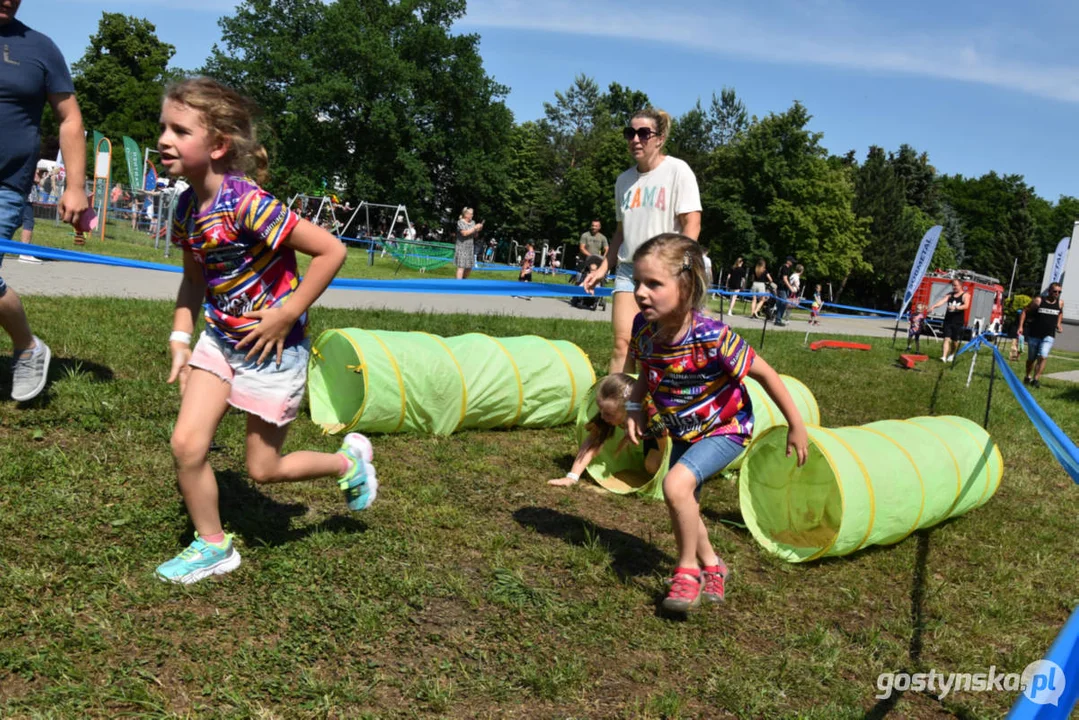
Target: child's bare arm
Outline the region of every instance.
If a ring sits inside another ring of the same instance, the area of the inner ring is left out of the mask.
[[[626,403],[627,418],[626,423],[626,438],[634,444],[639,444],[646,424],[641,404],[648,390],[644,366],[638,369],[638,374]]]
[[[238,350],[250,347],[247,358],[257,356],[260,363],[273,353],[280,363],[286,337],[296,322],[323,293],[345,261],[347,250],[341,241],[325,230],[301,218],[284,243],[296,250],[312,257],[311,263],[295,291],[284,304],[272,308],[245,313],[245,317],[258,318],[260,322],[236,346]]]
[[[173,333],[179,333],[175,341],[170,337],[169,344],[172,356],[172,363],[168,383],[179,380],[181,395],[185,389],[187,377],[190,371],[187,365],[192,353],[190,339],[196,327],[198,315],[205,293],[206,284],[201,268],[190,251],[185,250],[183,257],[183,277],[178,292],[174,310]],[[182,339],[183,334],[188,337]]]
[[[789,393],[776,371],[758,354],[754,359],[749,371],[749,376],[758,381],[783,413],[787,421],[788,430],[787,456],[796,451],[799,467],[806,462],[808,439],[804,422]]]
[[[595,457],[602,445],[603,444],[594,441],[594,434],[589,434],[582,444],[570,470],[565,476],[548,480],[548,484],[558,486],[566,486],[574,484],[579,480],[580,476]]]

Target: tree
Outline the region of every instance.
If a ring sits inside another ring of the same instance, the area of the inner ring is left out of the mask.
[[[588,152],[593,129],[602,110],[599,88],[594,79],[585,75],[576,75],[574,84],[564,93],[559,91],[555,92],[555,103],[544,103],[544,111],[551,138],[556,147],[562,148],[569,155],[569,167],[574,167],[580,158]]]
[[[611,83],[606,94],[601,98],[615,127],[623,127],[628,125],[633,114],[650,106],[650,100],[644,92],[633,90],[618,83]]]
[[[665,148],[667,152],[685,161],[692,167],[699,166],[714,148],[712,120],[702,107],[699,98],[694,107],[672,122]]]
[[[806,265],[808,277],[842,279],[867,266],[862,256],[868,240],[868,221],[855,216],[851,209],[855,189],[847,167],[829,162],[820,144],[821,134],[807,130],[810,114],[797,101],[789,110],[752,122],[737,142],[716,148],[697,176],[702,179],[703,233],[714,237],[726,259],[739,255],[751,257],[759,255],[773,261],[790,253]]]
[[[907,204],[916,207],[928,215],[937,215],[939,209],[935,183],[936,169],[928,163],[928,155],[924,152],[920,154],[909,145],[903,143],[897,152],[889,154],[889,163],[893,168],[896,176],[902,184]]]
[[[412,216],[426,222],[448,223],[465,204],[475,207],[479,217],[510,216],[502,205],[510,160],[512,117],[502,100],[507,90],[487,75],[478,52],[478,35],[451,33],[452,24],[464,15],[464,0],[340,0],[324,3],[319,0],[243,0],[233,15],[221,19],[222,42],[214,47],[205,71],[251,96],[263,110],[266,143],[271,154],[271,188],[280,193],[318,190],[325,182],[337,192],[359,200],[408,205]]]
[[[1036,234],[1036,225],[1031,209],[1034,192],[1019,175],[998,176],[994,171],[975,179],[968,179],[961,176],[942,176],[937,183],[941,199],[953,208],[964,229],[965,263],[969,269],[996,277],[1005,284],[1011,276],[1014,261],[1018,260],[1016,275],[1016,287],[1029,289],[1039,283],[1043,269],[1045,257]]]
[[[951,249],[953,264],[949,265],[943,262],[934,262],[934,267],[945,268],[951,267],[962,268],[966,258],[966,250],[965,231],[961,220],[953,207],[947,202],[941,202],[942,241],[947,243]]]
[[[714,147],[726,145],[735,141],[749,126],[749,120],[745,104],[737,97],[734,88],[723,87],[718,98],[713,92],[710,114],[710,121],[712,132],[712,143]]]
[[[156,143],[161,102],[165,84],[172,76],[167,67],[175,51],[174,46],[157,39],[155,26],[147,20],[105,11],[102,15],[97,31],[90,39],[90,44],[82,58],[72,66],[75,91],[87,130],[98,130],[113,142],[113,178],[126,177],[123,152],[120,146],[121,136],[128,135],[144,146]]]

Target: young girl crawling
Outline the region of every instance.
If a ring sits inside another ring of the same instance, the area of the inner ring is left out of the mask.
[[[582,443],[570,471],[563,477],[548,480],[548,484],[556,486],[569,486],[578,482],[580,475],[591,462],[604,444],[610,437],[616,427],[624,427],[628,415],[625,404],[633,387],[634,377],[623,373],[615,373],[602,378],[596,385],[595,395],[598,411],[588,424],[589,433]],[[643,442],[645,453],[644,468],[650,474],[655,474],[659,469],[663,456],[663,449],[660,444],[664,439],[645,438]],[[619,451],[628,445],[628,439],[623,439]]]

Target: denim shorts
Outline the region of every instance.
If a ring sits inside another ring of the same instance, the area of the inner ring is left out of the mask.
[[[705,437],[693,443],[677,440],[673,441],[670,456],[670,467],[680,463],[692,473],[696,480],[695,495],[699,497],[700,490],[704,481],[720,472],[732,463],[746,448],[737,440],[725,435]]]
[[[1047,336],[1043,338],[1036,338],[1027,336],[1026,341],[1028,348],[1028,361],[1033,361],[1039,358],[1047,359],[1055,340],[1055,336]]]
[[[274,355],[259,365],[256,358],[248,361],[245,356],[249,349],[236,350],[213,334],[204,331],[197,342],[189,366],[210,372],[231,385],[228,404],[278,426],[283,426],[296,418],[305,390],[310,341],[284,349],[280,366]]]
[[[623,293],[627,292],[632,293],[635,289],[633,278],[633,262],[619,262],[616,269],[613,293]]]
[[[0,240],[15,240],[15,232],[23,222],[23,209],[26,204],[25,196],[9,188],[0,187]],[[0,276],[0,297],[6,293],[6,285]],[[0,265],[4,255],[0,254]]]
[[[27,199],[24,203],[22,215],[22,229],[25,231],[33,231],[35,221],[33,203]]]

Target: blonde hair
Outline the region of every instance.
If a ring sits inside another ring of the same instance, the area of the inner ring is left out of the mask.
[[[228,149],[222,161],[228,171],[240,171],[252,177],[260,186],[269,180],[269,163],[266,149],[258,142],[255,119],[259,112],[253,101],[234,90],[210,78],[204,77],[194,77],[171,84],[166,88],[164,98],[198,111],[207,130],[218,137],[228,141]]]
[[[634,377],[624,373],[613,373],[600,379],[594,387],[594,395],[597,407],[602,403],[617,402],[622,408],[628,399],[634,383]],[[614,426],[604,420],[601,412],[597,411],[588,424],[593,425],[593,442],[601,446],[610,437],[614,430]]]
[[[631,121],[634,119],[647,119],[652,120],[655,126],[656,134],[665,138],[670,128],[671,120],[670,116],[665,110],[649,107],[637,111],[631,117]]]
[[[651,255],[657,256],[667,267],[670,272],[678,281],[680,302],[687,310],[691,308],[699,310],[705,308],[708,287],[702,249],[698,242],[684,235],[677,233],[664,233],[651,238],[638,248],[633,255],[633,263]]]
[[[462,219],[464,218],[466,214],[470,212],[474,212],[474,209],[466,206],[462,208],[461,212],[459,217]]]

